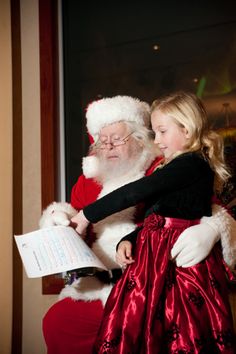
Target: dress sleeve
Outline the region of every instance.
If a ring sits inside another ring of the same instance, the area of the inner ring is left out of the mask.
[[[188,154],[184,154],[177,157],[168,164],[163,167],[158,169],[149,176],[144,177],[137,181],[128,184],[118,189],[98,200],[94,203],[89,205],[83,209],[85,217],[91,222],[93,223],[97,222],[114,213],[148,200],[154,200],[166,194],[180,189],[192,184],[202,178],[206,173],[209,174],[209,164],[196,154],[190,153]]]

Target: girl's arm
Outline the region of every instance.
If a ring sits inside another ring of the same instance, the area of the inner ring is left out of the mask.
[[[211,173],[209,166],[202,158],[193,153],[181,155],[162,168],[158,169],[151,175],[134,182],[128,184],[116,190],[93,203],[83,209],[85,218],[90,222],[95,223],[114,213],[135,205],[146,200],[153,200],[153,202],[158,198],[168,193],[179,190],[203,178]]]

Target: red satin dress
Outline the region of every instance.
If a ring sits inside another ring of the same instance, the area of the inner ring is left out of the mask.
[[[211,354],[218,353],[231,354],[235,353],[235,336],[233,328],[233,322],[228,298],[227,281],[225,274],[226,268],[223,262],[219,246],[215,246],[209,256],[203,261],[195,266],[186,268],[178,267],[170,259],[170,251],[178,237],[184,229],[199,222],[172,218],[164,218],[153,213],[145,219],[143,230],[138,234],[135,256],[135,263],[128,266],[122,277],[114,287],[106,305],[103,318],[94,349],[94,353],[113,354],[162,354],[167,353],[178,354],[183,353],[190,354]]]

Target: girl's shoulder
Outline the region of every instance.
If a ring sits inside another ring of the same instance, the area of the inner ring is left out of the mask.
[[[196,151],[197,152],[186,152],[179,155],[174,159],[171,161],[175,164],[182,164],[187,165],[190,167],[188,168],[195,167],[199,168],[201,167],[205,169],[209,169],[210,167],[208,162],[200,152]]]
[[[176,158],[188,160],[192,160],[197,161],[195,160],[203,161],[207,163],[207,162],[203,156],[199,151],[192,151],[190,152],[186,152],[179,154]]]

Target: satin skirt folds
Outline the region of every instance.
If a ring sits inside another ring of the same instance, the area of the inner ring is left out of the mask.
[[[127,267],[122,277],[114,287],[107,302],[102,321],[94,349],[94,353],[113,354],[152,354],[181,353],[208,354],[218,353],[231,354],[235,353],[234,341],[233,324],[228,298],[227,281],[219,245],[216,245],[210,255],[202,262],[195,266],[187,268],[176,267],[175,263],[170,260],[170,251],[175,241],[184,229],[199,222],[179,219],[165,218],[152,214],[145,220],[144,227],[138,237],[135,255],[135,263]]]

